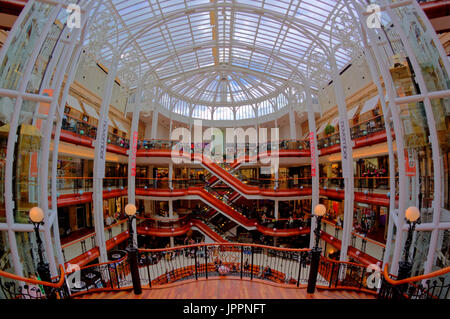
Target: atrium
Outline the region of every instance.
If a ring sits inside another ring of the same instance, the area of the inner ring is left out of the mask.
[[[365,299],[449,299],[450,275],[450,1],[402,0],[28,0],[0,1],[0,299],[115,299],[120,298]]]

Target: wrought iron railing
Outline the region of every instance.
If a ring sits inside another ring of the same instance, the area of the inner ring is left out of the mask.
[[[364,265],[350,262],[345,262],[333,260],[322,257],[319,266],[319,275],[317,281],[317,287],[328,288],[351,288],[375,293],[378,289],[376,281],[370,278],[374,276],[374,272]]]
[[[359,123],[355,125],[350,128],[351,138],[353,140],[366,136],[368,136],[377,132],[385,130],[385,127],[382,114],[373,118]],[[340,144],[340,133],[338,132],[329,136],[319,139],[317,143],[318,145],[318,149],[329,147]]]
[[[424,275],[409,278],[401,280],[395,280],[395,276],[389,275],[387,269],[389,265],[385,265],[382,278],[382,282],[378,297],[380,299],[450,299],[450,266],[437,271]]]
[[[60,273],[59,277],[53,278],[51,282],[42,281],[37,279],[21,277],[13,274],[2,271],[0,271],[0,299],[64,299],[69,298],[69,292],[65,283],[65,274],[63,266],[60,266]]]
[[[86,266],[79,269],[75,269],[67,275],[67,280],[71,295],[83,292],[83,293],[91,291],[127,288],[131,287],[132,283],[129,264],[126,253],[125,253],[123,257],[117,260]]]
[[[309,272],[309,249],[289,249],[249,244],[222,243],[218,244],[202,244],[164,249],[140,249],[139,256],[141,283],[150,287],[159,286],[183,280],[214,277],[228,276],[252,279],[256,278],[279,283],[299,286],[307,283]]]
[[[81,136],[85,136],[92,139],[96,139],[97,127],[94,126],[84,121],[75,118],[69,115],[65,114],[64,113],[61,130],[69,131]],[[107,143],[114,145],[127,149],[129,149],[129,145],[130,143],[129,139],[122,137],[112,133],[108,133],[107,138]]]

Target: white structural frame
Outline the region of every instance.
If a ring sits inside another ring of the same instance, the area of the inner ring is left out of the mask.
[[[70,1],[30,0],[11,31],[12,36],[17,31],[24,17],[36,2],[50,4],[54,6],[27,61],[17,90],[0,88],[0,96],[15,98],[14,110],[10,123],[5,170],[5,197],[6,223],[0,224],[0,229],[8,232],[8,241],[11,248],[11,260],[16,274],[24,275],[17,247],[16,232],[32,232],[32,225],[14,223],[13,185],[9,182],[13,176],[14,147],[16,143],[19,118],[24,101],[44,102],[50,104],[50,109],[43,132],[43,145],[40,155],[42,160],[39,167],[40,205],[46,213],[45,223],[41,230],[44,235],[45,251],[48,258],[52,276],[57,274],[56,260],[63,262],[58,234],[56,168],[58,146],[64,105],[80,59],[81,44],[89,22],[85,19],[82,29],[71,33],[66,30],[62,30],[62,36],[55,45],[55,53],[50,60],[42,82],[43,89],[50,85],[56,94],[50,97],[26,92],[36,60],[54,22],[59,14]],[[390,201],[389,236],[383,263],[391,263],[391,273],[397,272],[406,227],[403,214],[408,204],[416,203],[415,193],[410,203],[404,159],[405,144],[402,124],[397,106],[407,103],[423,101],[429,129],[435,179],[434,186],[433,222],[417,226],[418,231],[431,230],[431,238],[424,272],[429,273],[432,269],[440,230],[449,228],[449,223],[440,222],[442,207],[442,179],[437,177],[442,173],[442,161],[430,99],[450,97],[450,90],[428,92],[420,66],[408,41],[407,36],[401,28],[399,18],[392,9],[412,4],[426,25],[426,32],[432,39],[442,58],[446,72],[450,74],[450,66],[437,36],[433,33],[431,25],[417,3],[409,1],[385,4],[382,9],[390,18],[411,61],[421,93],[413,96],[398,98],[394,90],[394,84],[387,64],[379,48],[385,44],[377,39],[379,34],[364,23],[365,11],[364,2],[351,0],[361,23],[359,31],[366,49],[365,58],[380,95],[387,133],[390,165]],[[108,73],[100,111],[99,124],[95,145],[93,201],[96,242],[100,252],[99,260],[104,263],[107,259],[103,220],[103,180],[105,169],[106,139],[109,109],[114,82],[117,74],[121,72],[122,55],[126,53],[130,46],[139,47],[137,40],[145,34],[184,15],[189,16],[195,13],[228,10],[233,12],[257,14],[295,29],[311,42],[310,48],[319,48],[331,68],[320,77],[333,80],[339,113],[341,148],[344,155],[342,160],[346,197],[344,215],[344,228],[340,260],[346,260],[352,229],[354,199],[352,142],[350,134],[345,97],[336,59],[337,51],[315,36],[311,30],[321,33],[326,32],[325,24],[321,28],[304,20],[286,16],[270,10],[237,3],[215,3],[180,9],[158,18],[151,19],[136,27],[136,31],[125,28],[129,38],[122,42],[116,41],[115,45],[108,43],[112,58]],[[298,87],[300,81],[305,92],[310,131],[314,137],[316,175],[312,180],[312,208],[317,204],[319,195],[317,138],[312,93],[319,85],[318,81],[302,69],[292,65],[292,61],[300,61],[288,54],[277,54],[258,44],[251,45],[232,38],[228,46],[264,56],[286,67],[291,75],[286,81],[286,88]],[[195,47],[187,47],[182,51],[177,51],[138,75],[137,103],[134,108],[130,136],[137,132],[139,116],[144,105],[142,99],[143,85],[149,77],[154,75],[158,67],[196,49]],[[288,105],[283,111],[277,104],[273,105],[274,116],[282,113],[290,116],[290,137],[296,139],[294,103],[301,103],[288,93]],[[399,177],[399,207],[395,209],[394,155],[390,124],[391,118],[396,139]],[[51,136],[55,115],[57,119],[51,171],[51,211],[48,207],[48,161],[50,157]],[[158,103],[164,89],[154,98],[153,111],[152,138],[156,138],[158,113],[166,114]],[[129,175],[128,186],[128,199],[130,203],[135,203],[135,179]],[[95,0],[82,2],[84,13],[92,12]],[[10,45],[12,37],[8,37],[0,55],[2,62]],[[203,50],[217,47],[217,41],[206,41],[201,46]],[[393,250],[393,259],[389,258],[394,225],[397,229]],[[253,122],[258,128],[263,119],[256,108]],[[246,92],[252,106],[258,103],[251,92]],[[383,79],[387,95],[387,106],[379,76]],[[191,99],[189,113],[191,117],[196,99]],[[56,259],[54,255],[53,238],[56,242]],[[118,27],[114,35],[118,38],[121,32]],[[270,77],[259,74],[268,83]],[[163,82],[152,85],[164,88]],[[415,178],[413,189],[418,192]],[[253,81],[252,87],[261,91]],[[334,13],[341,9],[337,4]],[[210,116],[214,119],[214,108]],[[313,219],[311,228],[316,227]],[[64,87],[64,78],[68,73]],[[171,124],[174,117],[170,116]],[[129,168],[131,158],[129,153]],[[146,64],[151,65],[147,59]]]

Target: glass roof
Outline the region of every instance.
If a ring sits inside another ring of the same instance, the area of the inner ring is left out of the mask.
[[[352,62],[352,53],[348,46],[341,45],[345,23],[340,17],[347,12],[346,1],[332,0],[188,0],[104,0],[92,28],[91,35],[86,42],[97,51],[95,58],[107,66],[111,63],[114,51],[122,47],[118,78],[131,89],[136,88],[143,75],[150,74],[166,92],[189,104],[216,107],[236,107],[256,104],[279,95],[293,82],[302,84],[302,77],[308,77],[314,90],[331,80],[328,70],[328,60],[323,53],[323,48],[333,49],[338,68],[343,68]],[[322,68],[318,73],[317,64]]]

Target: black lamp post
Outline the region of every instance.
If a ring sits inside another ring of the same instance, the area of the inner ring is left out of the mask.
[[[315,244],[311,251],[311,259],[309,276],[307,289],[307,293],[314,293],[315,291],[316,284],[320,259],[321,254],[322,250],[319,246],[320,235],[321,231],[321,221],[326,212],[326,207],[322,204],[318,204],[314,209],[314,214],[317,219],[316,227],[314,231],[315,237]]]
[[[43,210],[39,207],[32,207],[29,212],[29,218],[33,225],[35,233],[38,252],[39,260],[37,267],[37,271],[39,276],[42,281],[51,282],[51,277],[49,268],[49,264],[44,260],[42,249],[42,241],[40,237],[39,229],[40,225],[44,224],[43,219],[44,221],[44,214]],[[49,287],[45,286],[44,285],[44,289],[48,298],[52,298],[53,293]]]
[[[133,285],[133,289],[135,294],[141,294],[142,290],[140,281],[138,261],[138,249],[134,245],[134,239],[133,221],[136,217],[135,216],[137,210],[135,204],[127,204],[125,208],[125,212],[128,217],[128,229],[129,235],[128,242],[128,246],[126,249],[128,256]]]
[[[420,210],[416,207],[410,207],[406,210],[405,215],[406,219],[409,226],[408,233],[403,253],[403,261],[400,261],[399,264],[398,281],[399,280],[411,277],[412,265],[409,261],[409,253],[412,242],[412,238],[416,225],[420,223]]]

